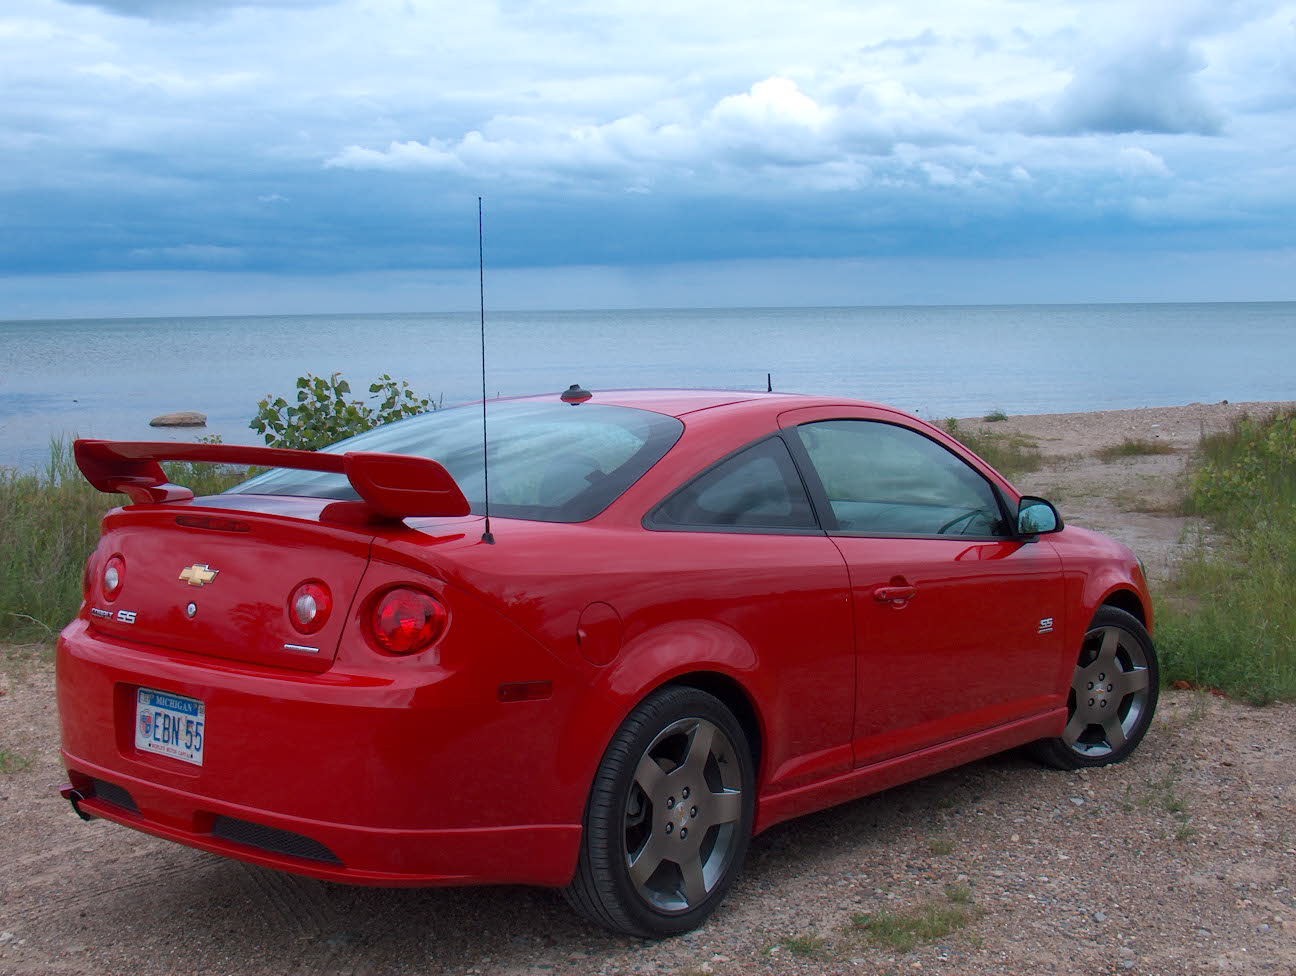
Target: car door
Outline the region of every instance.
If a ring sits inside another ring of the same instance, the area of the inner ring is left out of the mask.
[[[784,438],[777,435],[757,441],[719,461],[666,498],[643,520],[649,536],[639,544],[641,551],[672,585],[671,613],[728,627],[755,653],[752,681],[763,707],[763,788],[773,793],[850,771],[853,761],[856,658],[848,573],[842,556],[820,526]]]
[[[932,430],[890,410],[818,409],[792,411],[782,416],[823,524],[847,562],[853,600],[857,656],[857,705],[853,739],[855,765],[868,765],[1054,708],[1061,627],[1053,625],[1064,599],[1060,560],[1052,546],[1014,537],[1003,487]]]

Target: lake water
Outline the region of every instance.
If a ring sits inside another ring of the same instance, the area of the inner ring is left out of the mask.
[[[644,310],[487,313],[488,395],[557,391],[577,382],[592,390],[626,387],[709,387],[763,390],[769,372],[776,390],[848,396],[886,402],[930,418],[979,415],[998,408],[1011,414],[1128,408],[1196,402],[1296,399],[1296,303],[1120,304],[1041,306]],[[343,372],[358,390],[384,372],[449,405],[480,396],[478,312],[433,314],[180,318],[0,322],[0,464],[30,466],[43,462],[50,437],[58,434],[135,439],[186,439],[217,432],[228,442],[259,443],[246,424],[267,392],[290,397],[298,374]],[[152,416],[176,410],[197,410],[209,415],[206,430],[163,431],[147,427]]]

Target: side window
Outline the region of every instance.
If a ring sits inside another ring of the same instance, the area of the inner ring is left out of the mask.
[[[809,500],[786,445],[779,437],[773,437],[745,449],[706,472],[668,498],[648,517],[650,527],[780,529],[818,529]]]
[[[955,454],[916,431],[894,424],[860,420],[834,420],[802,425],[796,429],[822,484],[840,531],[893,535],[931,535],[1006,536],[1010,534],[990,482]]]

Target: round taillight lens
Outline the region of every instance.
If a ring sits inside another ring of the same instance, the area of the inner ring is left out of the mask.
[[[124,584],[125,574],[125,566],[124,559],[119,555],[115,555],[110,558],[105,566],[102,579],[105,598],[110,601],[115,599],[120,593]]]
[[[332,601],[329,589],[320,581],[308,581],[295,588],[289,599],[289,617],[294,627],[303,634],[312,634],[320,630],[326,623],[332,608]]]
[[[448,620],[448,612],[442,603],[427,593],[409,588],[399,588],[386,592],[374,606],[371,623],[372,634],[379,648],[392,654],[411,654],[427,648],[441,636]]]

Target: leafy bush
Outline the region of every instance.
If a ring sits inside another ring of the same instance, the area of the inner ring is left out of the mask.
[[[338,371],[326,379],[309,373],[296,380],[296,404],[290,404],[284,397],[268,395],[258,402],[258,411],[248,426],[262,436],[269,447],[315,450],[383,424],[436,409],[437,405],[428,398],[419,397],[405,381],[397,381],[385,373],[368,387],[372,404],[362,399],[348,399],[352,392],[350,384]]]
[[[1211,518],[1227,530],[1246,531],[1258,521],[1263,522],[1291,514],[1296,498],[1296,412],[1287,412],[1260,419],[1244,417],[1236,421],[1229,432],[1204,439],[1202,443],[1202,462],[1193,475],[1190,487],[1190,501],[1195,511]]]
[[[1165,679],[1218,688],[1256,703],[1296,697],[1296,412],[1259,419],[1243,418],[1227,433],[1203,439],[1200,459],[1190,481],[1189,506],[1224,534],[1223,544],[1211,549],[1203,544],[1187,562],[1171,593],[1158,630]]]

